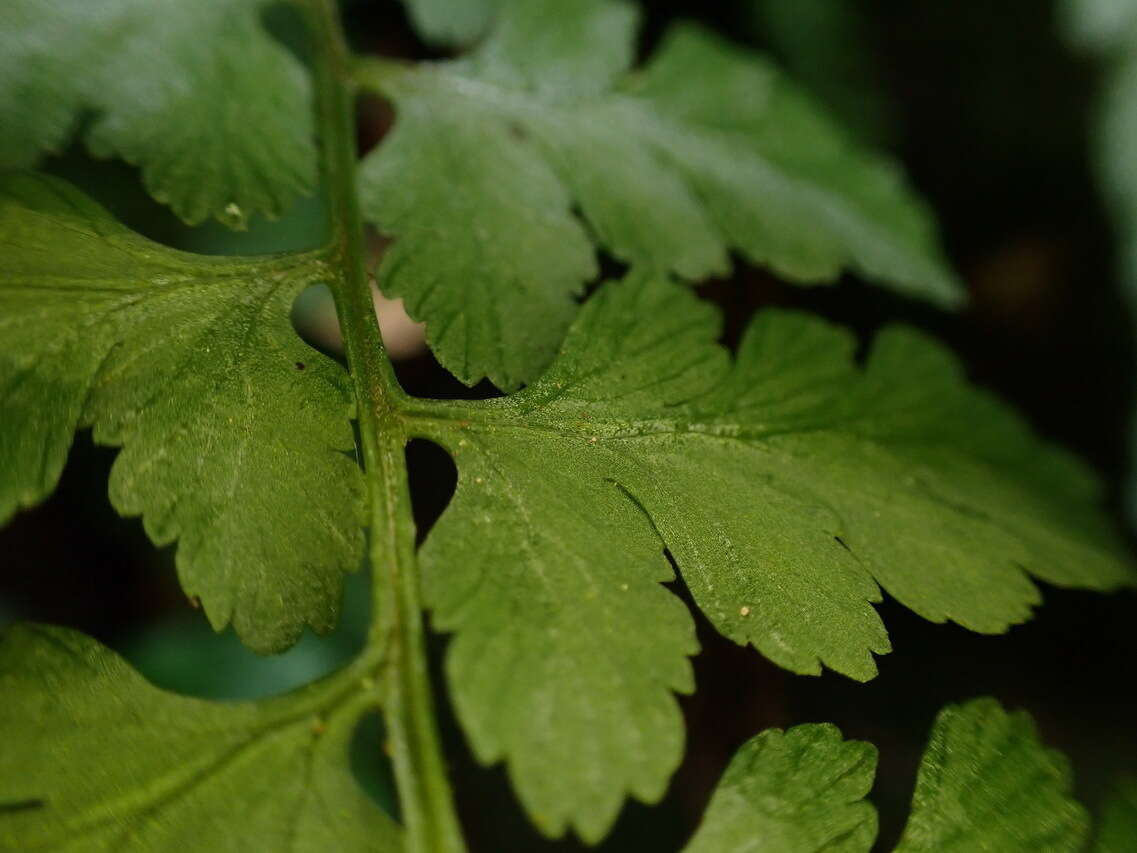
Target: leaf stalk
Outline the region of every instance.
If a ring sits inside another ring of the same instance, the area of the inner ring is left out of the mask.
[[[399,408],[407,398],[397,380],[382,343],[366,269],[362,224],[356,195],[353,93],[349,87],[351,58],[344,40],[334,0],[307,0],[316,44],[315,69],[317,125],[321,138],[322,169],[330,200],[332,242],[330,259],[336,272],[329,283],[335,298],[349,368],[355,385],[361,452],[369,489],[373,591],[372,624],[367,649],[381,651],[380,672],[384,712],[409,853],[458,853],[465,850],[439,740],[427,663],[414,541],[415,532],[406,473],[404,449],[407,437]]]

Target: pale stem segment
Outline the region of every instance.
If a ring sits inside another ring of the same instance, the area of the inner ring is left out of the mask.
[[[414,542],[415,536],[404,457],[406,435],[399,408],[405,398],[382,344],[365,267],[363,234],[355,187],[356,160],[352,94],[348,85],[350,61],[334,0],[307,0],[314,33],[317,124],[321,139],[322,172],[327,187],[332,220],[331,264],[336,271],[329,282],[334,294],[349,368],[354,381],[361,448],[369,491],[373,602],[368,648],[382,654],[380,673],[383,707],[409,853],[459,853],[465,849],[456,815],[439,739],[427,664]]]

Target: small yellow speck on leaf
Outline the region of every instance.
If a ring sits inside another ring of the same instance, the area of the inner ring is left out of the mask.
[[[748,606],[742,606],[739,611],[740,616],[745,617],[749,615],[751,611]]]

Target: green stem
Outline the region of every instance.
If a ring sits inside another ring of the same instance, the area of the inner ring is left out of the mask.
[[[365,267],[362,225],[355,189],[356,160],[352,93],[348,90],[349,56],[342,35],[334,0],[308,0],[317,46],[315,67],[318,127],[322,138],[322,170],[328,189],[332,220],[332,262],[338,271],[331,283],[356,394],[361,448],[370,494],[371,557],[373,570],[373,622],[368,647],[382,649],[381,694],[409,853],[456,853],[465,849],[455,811],[438,736],[427,664],[414,542],[415,531],[406,476],[404,449],[406,434],[399,409],[406,396],[397,381],[382,344]]]

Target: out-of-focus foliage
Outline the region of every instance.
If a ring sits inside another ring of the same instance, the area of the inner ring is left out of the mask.
[[[787,66],[787,70],[834,112],[843,125],[862,139],[886,143],[894,134],[894,110],[885,93],[876,54],[871,43],[863,4],[857,0],[749,0],[750,18],[756,35],[769,44]]]
[[[969,853],[983,849],[1003,853],[1076,853],[1083,848],[1090,823],[1085,810],[1072,796],[1072,775],[1065,756],[1040,744],[1033,720],[1023,712],[1008,713],[993,699],[981,699],[959,706],[948,706],[938,716],[920,767],[910,818],[895,853]]]
[[[547,364],[577,308],[574,296],[597,273],[594,250],[601,247],[630,265],[695,281],[728,272],[730,249],[801,284],[832,282],[848,269],[904,293],[948,306],[962,301],[960,286],[942,256],[931,219],[893,162],[861,148],[772,63],[690,25],[676,25],[642,69],[633,70],[637,12],[630,4],[597,0],[536,0],[507,4],[488,39],[459,60],[360,76],[395,102],[397,117],[392,133],[361,165],[360,193],[364,214],[395,239],[378,272],[389,293],[405,298],[411,316],[426,322],[428,340],[440,362],[470,385],[485,376],[507,391],[534,379]]]
[[[937,718],[920,769],[909,821],[895,853],[1040,853],[1077,853],[1083,849],[1088,825],[1085,809],[1072,797],[1070,772],[1065,757],[1041,744],[1030,717],[1022,712],[1007,713],[996,701],[986,698],[943,709]],[[683,853],[869,853],[878,831],[875,810],[865,798],[873,784],[878,752],[868,743],[843,740],[837,728],[826,724],[765,731],[739,749],[715,791],[700,828]],[[1130,817],[1119,813],[1114,815],[1115,831]]]
[[[1137,842],[1137,778],[1127,777],[1118,780],[1111,795],[1100,813],[1094,836],[1093,853],[1130,853]]]
[[[205,849],[238,853],[253,847],[285,853],[322,853],[329,850],[394,852],[402,850],[399,827],[365,795],[350,774],[346,757],[362,695],[308,688],[309,695],[259,703],[211,703],[163,692],[146,683],[118,657],[85,636],[63,629],[23,624],[0,632],[0,729],[5,733],[4,762],[0,780],[0,845],[5,850],[46,849],[148,851]]]
[[[1095,137],[1096,156],[1101,190],[1113,211],[1118,247],[1118,274],[1137,329],[1137,0],[1066,0],[1062,7],[1069,36],[1079,48],[1097,53],[1103,60],[1105,70],[1100,99]],[[1137,525],[1137,413],[1135,409],[1131,426],[1130,480],[1128,498],[1131,521]],[[1129,389],[1137,400],[1137,382]]]
[[[265,31],[260,19],[270,0],[53,0],[5,0],[0,19],[0,168],[32,166],[44,152],[63,150],[84,113],[96,114],[83,136],[97,155],[119,157],[140,166],[150,192],[192,224],[213,216],[239,228],[254,210],[279,215],[302,193],[312,192],[317,176],[309,79],[299,61]]]

